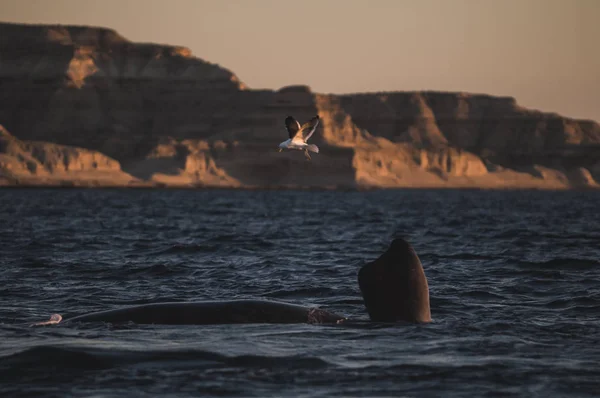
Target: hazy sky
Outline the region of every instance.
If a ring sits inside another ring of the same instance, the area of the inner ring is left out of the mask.
[[[277,88],[292,84],[307,84],[316,92],[342,93],[367,91],[426,90],[462,91],[514,96],[522,105],[574,117],[600,120],[600,0],[169,0],[0,0],[0,21],[92,25],[113,28],[130,40],[189,46],[196,56],[230,69],[251,88]]]

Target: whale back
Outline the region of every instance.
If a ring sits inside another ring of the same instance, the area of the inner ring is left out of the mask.
[[[428,283],[422,265],[413,247],[403,239],[395,239],[385,253],[375,260],[366,264],[359,270],[358,277],[359,285],[370,320],[378,322],[395,322],[399,321],[416,322],[431,322]]]
[[[67,319],[68,322],[96,322],[150,324],[188,325],[225,324],[252,323],[335,323],[344,319],[342,316],[317,308],[310,308],[292,304],[265,300],[232,300],[228,301],[174,302],[146,304],[86,314]]]

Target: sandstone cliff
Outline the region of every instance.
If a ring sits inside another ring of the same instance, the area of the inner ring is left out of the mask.
[[[120,186],[137,185],[138,181],[122,171],[119,162],[96,151],[44,142],[22,141],[11,135],[4,127],[0,125],[0,185],[39,185],[62,186]]]
[[[596,122],[575,120],[520,107],[514,99],[464,93],[402,92],[329,95],[314,93],[306,86],[290,86],[277,91],[248,89],[231,71],[193,56],[185,47],[132,43],[110,29],[85,27],[0,24],[0,123],[6,127],[0,138],[0,179],[5,184],[47,185],[57,183],[124,186],[311,187],[331,188],[424,187],[535,188],[596,188],[600,179],[600,127]],[[287,138],[282,122],[289,113],[302,121],[318,113],[322,122],[311,140],[322,149],[307,163],[300,152],[277,153],[277,144]]]

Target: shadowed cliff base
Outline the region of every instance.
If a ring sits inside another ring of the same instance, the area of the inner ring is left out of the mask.
[[[133,43],[109,29],[84,27],[0,24],[0,125],[0,186],[65,186],[281,188],[348,189],[394,188],[597,189],[600,176],[600,127],[597,122],[576,120],[520,107],[513,98],[464,93],[426,92],[399,92],[338,95],[313,93],[306,85],[289,86],[276,91],[248,89],[232,72],[193,56],[186,47]],[[322,149],[309,163],[299,151],[278,152],[277,145],[288,137],[283,122],[288,114],[305,121],[317,113],[322,120],[311,141]]]

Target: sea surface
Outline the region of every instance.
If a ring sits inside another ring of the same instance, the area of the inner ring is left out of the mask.
[[[355,192],[194,190],[5,189],[0,190],[0,397],[35,396],[77,397],[148,396],[175,397],[218,396],[253,397],[417,396],[454,397],[497,396],[560,397],[600,395],[600,192],[571,192],[444,190],[406,190]],[[29,327],[31,323],[47,320],[53,312],[68,316],[134,304],[173,301],[229,300],[239,298],[262,298],[324,308],[351,317],[349,325],[267,324],[188,326],[81,324]],[[433,323],[426,325],[369,323],[357,284],[358,267],[380,255],[397,235],[411,242],[422,262],[429,282]]]

